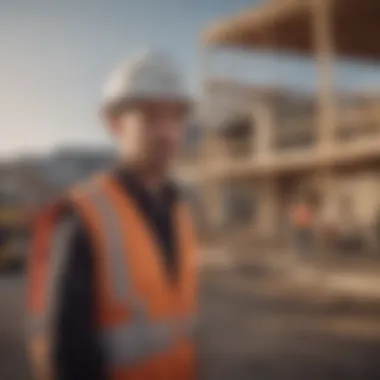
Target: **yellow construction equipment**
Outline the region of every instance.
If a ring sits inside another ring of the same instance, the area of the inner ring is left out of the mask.
[[[9,198],[0,195],[0,270],[3,271],[22,267],[25,261],[28,243],[29,225],[26,211],[26,208],[14,202],[11,202]]]

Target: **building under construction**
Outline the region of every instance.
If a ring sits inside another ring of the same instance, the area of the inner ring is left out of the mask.
[[[243,225],[251,231],[269,238],[287,235],[289,207],[296,199],[308,197],[316,205],[318,226],[323,226],[325,222],[341,218],[348,207],[367,239],[372,240],[372,227],[380,209],[380,99],[375,95],[357,94],[346,99],[335,92],[332,69],[335,58],[369,60],[374,61],[380,59],[380,46],[375,39],[379,32],[380,4],[379,0],[273,0],[228,19],[219,21],[207,29],[202,36],[202,55],[205,104],[214,104],[223,92],[230,98],[219,107],[218,117],[205,119],[208,126],[204,141],[204,160],[201,168],[203,193],[209,221],[214,228],[224,225],[230,214],[226,213],[226,194],[240,193],[229,201],[237,208],[237,198],[245,199],[240,209],[252,211],[242,216]],[[317,92],[312,94],[286,92],[271,88],[249,88],[241,84],[226,83],[212,77],[207,56],[216,48],[239,48],[239,51],[252,50],[293,53],[315,58],[318,81]],[[234,115],[230,122],[225,122],[227,115]]]

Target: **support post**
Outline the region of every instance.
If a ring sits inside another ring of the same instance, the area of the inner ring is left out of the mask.
[[[211,239],[218,237],[216,235],[223,221],[223,206],[221,196],[221,188],[222,184],[218,181],[214,180],[208,180],[206,179],[202,186],[202,203],[204,204],[207,234]]]
[[[252,116],[252,120],[254,125],[253,146],[253,153],[260,161],[260,159],[264,160],[270,156],[273,151],[273,145],[272,147],[273,139],[274,126],[273,113],[266,100],[262,101],[257,100],[253,105]]]
[[[336,101],[334,92],[333,65],[334,50],[333,35],[334,35],[332,14],[333,10],[333,0],[314,0],[312,9],[314,22],[315,51],[318,85],[317,132],[317,141],[320,158],[329,160],[329,156],[333,153],[337,126]],[[325,218],[333,206],[330,202],[333,202],[332,196],[333,192],[333,175],[330,168],[326,167],[320,171],[318,177],[319,185],[318,183],[319,194],[322,200],[320,211],[322,216],[322,231],[327,221]]]
[[[268,178],[262,181],[260,188],[260,197],[258,217],[258,227],[257,231],[259,235],[265,239],[269,240],[275,238],[278,231],[279,204],[278,199],[278,193],[277,182],[273,179]]]
[[[334,92],[333,69],[333,58],[334,54],[332,17],[333,3],[331,0],[314,0],[312,4],[314,37],[315,43],[315,50],[317,73],[318,87],[318,116],[317,120],[318,134],[318,143],[323,152],[326,153],[330,151],[333,145],[336,125],[336,108]]]

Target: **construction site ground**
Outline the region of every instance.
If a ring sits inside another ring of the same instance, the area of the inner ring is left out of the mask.
[[[328,256],[321,252],[306,258],[300,258],[294,251],[287,249],[256,249],[247,255],[227,254],[222,248],[207,251],[203,256],[204,269],[202,293],[204,318],[201,338],[204,378],[209,379],[323,380],[380,379],[380,260],[373,256]]]
[[[336,260],[301,260],[293,253],[285,250],[273,252],[256,250],[242,260],[227,254],[221,248],[203,251],[203,264],[200,270],[201,315],[198,344],[200,355],[200,374],[202,379],[213,380],[306,380],[368,380],[380,379],[380,260],[355,257]],[[24,277],[20,275],[3,275],[0,279],[0,380],[30,380],[24,347]]]

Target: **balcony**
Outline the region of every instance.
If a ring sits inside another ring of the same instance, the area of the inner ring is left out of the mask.
[[[352,143],[356,144],[360,141],[378,139],[380,135],[380,108],[376,104],[360,106],[341,110],[336,128],[334,137],[338,144],[344,144],[346,145]]]
[[[234,141],[222,141],[215,139],[213,143],[213,149],[208,150],[207,159],[202,167],[202,177],[206,179],[217,178],[226,178],[246,176],[265,176],[283,172],[305,170],[337,165],[353,164],[380,157],[380,107],[375,104],[370,107],[358,107],[352,106],[339,109],[335,130],[331,135],[331,140],[318,143],[318,118],[310,115],[290,118],[274,124],[266,150],[262,146],[257,150],[260,136],[256,134],[252,135],[248,138]]]
[[[226,122],[222,124],[218,132],[218,137],[223,148],[223,154],[232,159],[245,159],[254,153],[254,147],[252,142],[255,134],[255,129],[251,119],[249,117],[238,115],[226,120]]]
[[[304,117],[296,117],[278,123],[274,129],[273,134],[272,150],[280,153],[288,150],[309,148],[314,146],[317,140],[316,127],[316,119],[310,116]]]

